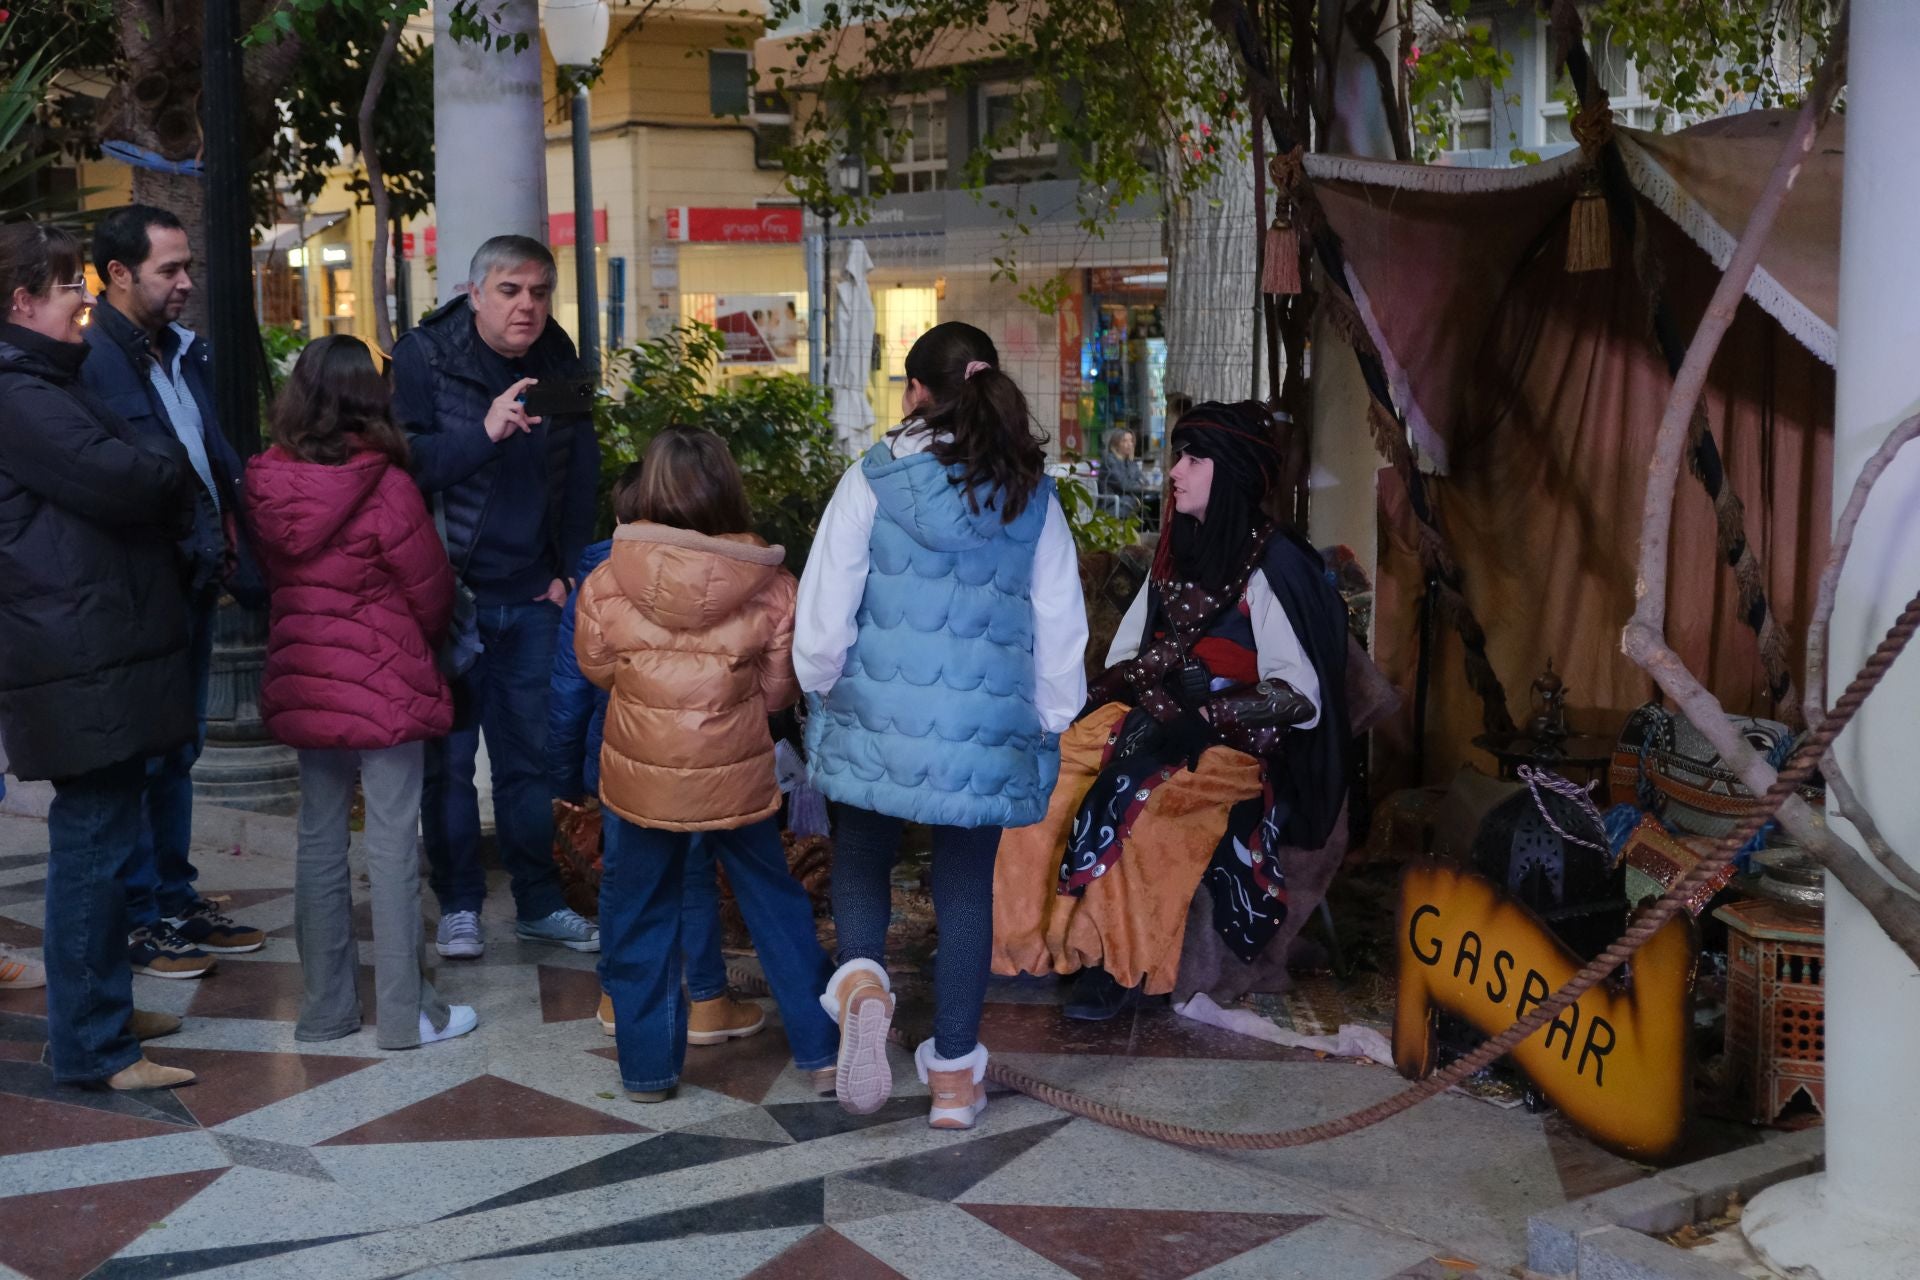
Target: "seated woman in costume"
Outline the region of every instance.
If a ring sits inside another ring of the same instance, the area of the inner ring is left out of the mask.
[[[1288,908],[1280,850],[1324,845],[1344,802],[1350,741],[1344,695],[1347,655],[1347,613],[1315,550],[1293,530],[1277,526],[1260,510],[1282,468],[1269,411],[1252,401],[1200,404],[1179,419],[1172,437],[1172,520],[1159,545],[1153,571],[1122,621],[1081,719],[1061,738],[1062,769],[1043,822],[1006,832],[999,848],[994,897],[994,971],[1003,974],[1084,972],[1067,1004],[1069,1016],[1098,1020],[1174,987],[1189,904],[1203,878],[1212,893],[1214,925],[1234,952],[1251,961],[1279,931]]]

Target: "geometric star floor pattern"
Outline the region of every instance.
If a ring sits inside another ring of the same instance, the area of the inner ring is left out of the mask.
[[[778,1277],[784,1280],[1238,1277],[1374,1280],[1507,1275],[1523,1258],[1526,1215],[1643,1174],[1544,1118],[1450,1096],[1361,1134],[1300,1151],[1220,1154],[1183,1151],[1065,1116],[1017,1094],[996,1095],[977,1130],[956,1136],[927,1129],[925,1094],[904,1054],[895,1058],[896,1098],[876,1115],[854,1118],[803,1089],[778,1026],[725,1047],[691,1049],[678,1098],[652,1107],[626,1101],[596,1022],[592,958],[513,940],[504,884],[488,898],[488,955],[479,963],[438,962],[440,992],[479,1010],[480,1030],[458,1041],[392,1054],[375,1048],[371,1031],[321,1045],[293,1041],[299,991],[288,858],[200,848],[201,890],[227,895],[232,913],[271,932],[269,946],[195,982],[136,978],[138,1005],[185,1015],[185,1031],[149,1046],[154,1059],[195,1069],[200,1082],[178,1091],[124,1095],[54,1086],[45,1065],[45,992],[0,992],[0,1275],[45,1280],[142,1280],[160,1276],[325,1278]],[[1049,989],[996,986],[981,1037],[996,1054],[1057,1082],[1154,1116],[1216,1127],[1273,1128],[1337,1115],[1392,1093],[1402,1082],[1385,1067],[1329,1060],[1193,1025],[1161,1007],[1095,1027],[1064,1022]],[[0,816],[0,942],[37,947],[43,913],[45,824]],[[364,880],[356,920],[367,938]]]

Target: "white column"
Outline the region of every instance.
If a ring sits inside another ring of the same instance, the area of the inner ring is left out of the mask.
[[[1743,1220],[1749,1239],[1772,1265],[1825,1280],[1909,1280],[1920,1275],[1920,1094],[1913,1082],[1920,1059],[1920,974],[1852,897],[1829,876],[1826,911],[1826,1173],[1775,1187],[1755,1198]],[[1837,512],[1865,462],[1898,422],[1920,409],[1920,244],[1913,213],[1920,205],[1920,132],[1914,131],[1910,73],[1920,55],[1920,7],[1907,0],[1854,0],[1847,100],[1834,478]],[[1828,677],[1831,696],[1838,696],[1920,584],[1920,455],[1909,449],[1881,479],[1859,528],[1833,616]],[[1920,751],[1914,708],[1920,705],[1920,653],[1902,657],[1836,747],[1840,760],[1881,829],[1907,858],[1920,857],[1920,788],[1913,787],[1911,762]]]
[[[480,12],[509,46],[487,50],[475,42],[454,39],[448,26],[455,0],[434,0],[435,162],[438,299],[445,303],[462,290],[472,254],[485,239],[498,234],[523,234],[547,244],[546,155],[542,93],[542,60],[537,0],[505,0],[480,6]],[[512,36],[522,33],[531,38],[525,50],[511,52]]]

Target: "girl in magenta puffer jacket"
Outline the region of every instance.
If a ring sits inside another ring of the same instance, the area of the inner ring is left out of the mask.
[[[249,519],[271,593],[271,619],[261,704],[268,731],[300,753],[301,798],[296,879],[296,938],[304,975],[304,998],[295,1038],[317,1042],[353,1034],[361,1025],[348,857],[349,815],[357,776],[365,796],[365,851],[372,900],[378,1045],[394,1050],[463,1034],[477,1025],[473,1009],[443,1002],[422,975],[417,834],[426,740],[444,736],[453,721],[452,699],[434,656],[453,612],[455,585],[447,555],[407,467],[407,444],[390,416],[390,393],[365,344],[350,336],[327,336],[305,347],[273,411],[273,446],[246,466]]]

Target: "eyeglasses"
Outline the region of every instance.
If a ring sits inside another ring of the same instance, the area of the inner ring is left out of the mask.
[[[52,290],[79,290],[83,299],[90,299],[94,297],[86,281],[77,281],[72,283],[58,284],[50,286]]]

